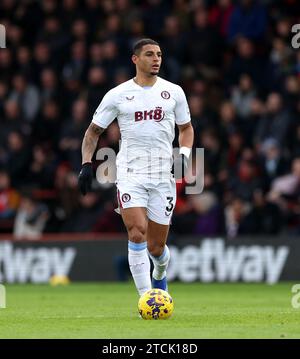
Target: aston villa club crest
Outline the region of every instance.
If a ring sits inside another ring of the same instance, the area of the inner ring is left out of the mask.
[[[161,97],[164,99],[169,99],[170,97],[170,93],[167,91],[162,91],[161,93]]]
[[[125,192],[122,196],[122,202],[125,203],[129,201],[130,201],[131,198],[130,194],[126,193]]]

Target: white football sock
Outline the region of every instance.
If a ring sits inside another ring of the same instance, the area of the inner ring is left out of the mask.
[[[157,257],[153,256],[148,252],[149,255],[153,262],[154,268],[153,273],[152,275],[154,279],[159,280],[164,279],[162,278],[166,277],[166,270],[168,266],[170,258],[170,253],[169,249],[166,244],[163,252],[161,256]]]
[[[150,262],[147,251],[147,242],[137,243],[132,242],[128,240],[128,260],[130,269],[139,295],[143,294],[147,291],[151,289],[150,265]]]

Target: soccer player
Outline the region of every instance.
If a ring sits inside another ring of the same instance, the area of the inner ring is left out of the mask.
[[[170,253],[166,244],[170,222],[176,200],[176,189],[174,177],[171,173],[173,148],[172,144],[174,137],[176,124],[179,130],[179,156],[175,159],[180,161],[183,167],[187,165],[193,143],[194,134],[187,102],[185,95],[181,87],[163,79],[158,76],[162,60],[162,53],[158,43],[150,39],[143,39],[134,44],[132,60],[136,67],[136,76],[109,91],[102,99],[85,134],[82,145],[82,168],[78,177],[80,190],[84,194],[90,190],[93,176],[91,160],[97,145],[98,138],[116,117],[121,135],[121,146],[116,160],[117,174],[116,179],[117,195],[120,212],[128,233],[128,259],[130,268],[138,293],[141,295],[153,287],[168,290],[166,272],[170,258]],[[149,256],[153,262],[154,267],[151,287],[150,264]]]

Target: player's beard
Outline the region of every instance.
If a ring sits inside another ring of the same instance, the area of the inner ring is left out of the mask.
[[[155,71],[156,72],[152,71],[151,70],[150,75],[155,76],[159,74],[159,70]]]

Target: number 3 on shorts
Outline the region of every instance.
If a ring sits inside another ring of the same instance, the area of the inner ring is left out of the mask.
[[[168,206],[166,206],[166,211],[170,214],[172,212],[174,205],[172,202],[174,198],[175,197],[166,197],[168,202]]]

